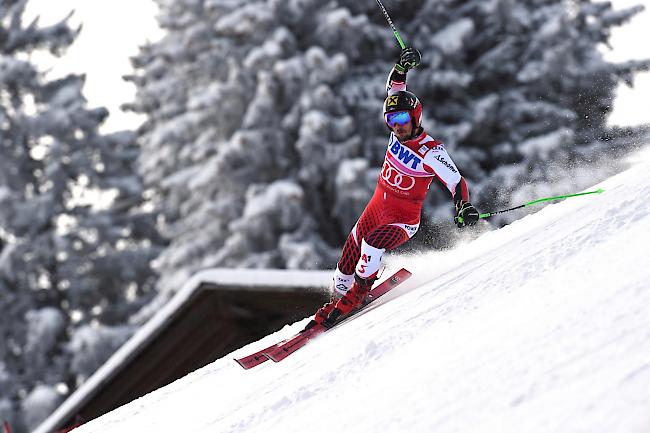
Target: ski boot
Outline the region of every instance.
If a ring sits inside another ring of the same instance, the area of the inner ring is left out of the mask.
[[[348,292],[336,302],[334,306],[330,308],[328,314],[321,324],[326,327],[332,327],[341,317],[350,313],[354,310],[360,308],[363,304],[373,284],[377,279],[376,274],[368,278],[362,278],[355,274],[355,280],[352,286]]]
[[[303,332],[317,325],[322,324],[332,311],[339,300],[343,295],[339,292],[333,289],[332,290],[330,300],[321,307],[315,314],[312,320],[305,327],[302,332]]]
[[[303,332],[317,325],[320,325],[328,316],[332,311],[337,303],[349,290],[354,283],[355,278],[354,274],[350,275],[345,274],[337,267],[329,289],[330,293],[330,300],[317,311],[312,320],[308,323]]]
[[[313,319],[308,324],[306,329],[312,327],[317,324],[321,324],[327,319],[330,314],[334,309],[337,303],[341,299],[333,294],[330,299],[330,301],[323,305],[316,313]]]

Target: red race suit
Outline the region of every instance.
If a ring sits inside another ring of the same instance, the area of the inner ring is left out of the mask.
[[[381,257],[384,252],[395,248],[410,239],[418,231],[423,203],[432,181],[436,179],[448,189],[454,201],[469,201],[469,193],[467,184],[442,143],[429,136],[422,128],[417,128],[414,137],[401,143],[392,132],[374,194],[347,238],[335,275],[335,289],[341,296],[348,290],[354,278],[354,272],[363,278],[373,277],[379,269]],[[388,96],[406,88],[405,75],[396,72],[394,68],[388,78],[387,87]]]

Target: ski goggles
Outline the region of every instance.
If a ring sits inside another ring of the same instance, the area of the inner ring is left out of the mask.
[[[398,111],[396,112],[390,112],[385,114],[385,121],[389,127],[393,127],[397,125],[405,125],[411,122],[411,117],[409,111]]]

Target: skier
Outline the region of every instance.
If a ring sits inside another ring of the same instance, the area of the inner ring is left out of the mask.
[[[406,77],[408,70],[418,66],[421,59],[419,51],[411,46],[402,50],[399,60],[390,72],[387,82],[387,96],[383,107],[384,119],[391,133],[386,154],[374,194],[347,238],[335,272],[331,300],[318,310],[306,330],[318,324],[330,327],[340,318],[361,305],[377,277],[383,252],[395,248],[410,239],[418,231],[422,205],[431,183],[435,177],[450,191],[454,202],[456,214],[455,221],[458,227],[475,224],[479,219],[479,214],[469,201],[469,193],[467,184],[442,144],[427,134],[421,126],[422,106],[418,98],[406,89]]]

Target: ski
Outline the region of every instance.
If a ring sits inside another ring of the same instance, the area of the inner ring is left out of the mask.
[[[284,359],[308,343],[312,339],[329,329],[321,325],[317,325],[307,330],[303,331],[287,341],[284,342],[277,345],[264,354],[276,363]],[[350,315],[346,316],[350,318]]]
[[[259,365],[271,359],[277,363],[308,343],[312,339],[331,328],[326,328],[322,326],[317,326],[300,332],[294,336],[260,350],[250,355],[240,358],[234,359],[243,369],[250,369]],[[371,290],[363,306],[357,310],[345,316],[333,326],[337,326],[342,322],[360,312],[368,305],[410,277],[411,273],[405,269],[401,269],[389,278]]]
[[[275,343],[250,355],[240,358],[235,358],[236,362],[245,369],[250,369],[269,360],[267,353],[273,350],[278,346],[289,342],[299,336],[302,336],[305,331],[301,331],[301,333],[277,343]]]
[[[298,337],[309,336],[311,332],[308,330],[304,330],[299,333],[289,338],[277,343],[275,343],[250,355],[240,358],[235,358],[236,362],[245,369],[250,369],[267,361],[269,358],[266,354],[274,350],[278,346],[298,340]]]
[[[321,325],[317,325],[309,329],[298,334],[294,337],[277,344],[265,353],[267,357],[275,362],[279,362],[287,357],[308,343],[317,336],[337,326],[360,312],[374,301],[413,275],[407,270],[403,268],[375,288],[371,290],[363,306],[347,315],[343,317],[336,323],[331,328],[327,328]]]
[[[276,347],[278,343],[274,343],[274,344],[250,355],[240,358],[236,358],[235,361],[243,368],[247,370],[261,364],[269,359],[265,354],[266,352],[270,351]]]

